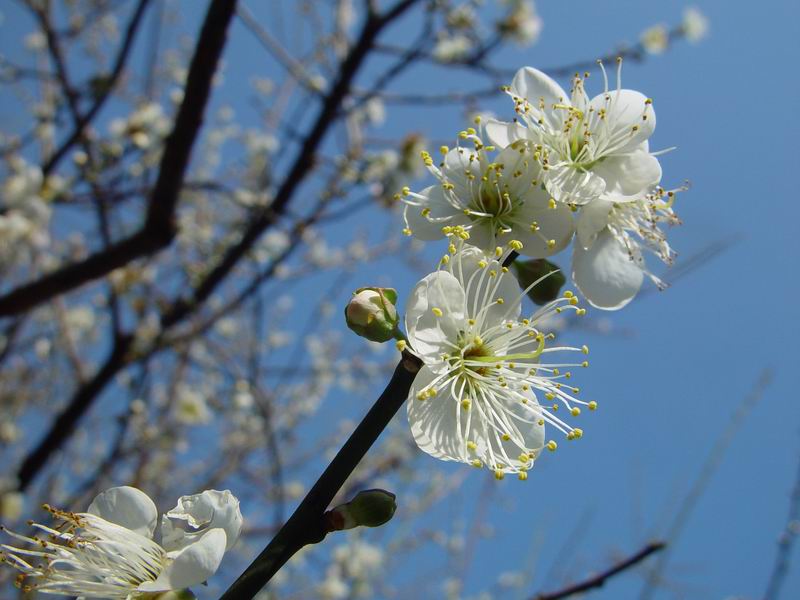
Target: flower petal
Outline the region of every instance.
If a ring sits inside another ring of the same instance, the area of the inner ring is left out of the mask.
[[[162,545],[168,552],[181,549],[198,540],[207,530],[221,528],[226,532],[227,544],[226,549],[230,549],[237,541],[243,522],[238,499],[229,491],[206,490],[202,493],[179,498],[176,507],[162,516]]]
[[[607,310],[617,310],[629,303],[637,293],[643,281],[643,259],[637,249],[633,257],[608,229],[600,232],[592,246],[587,250],[582,249],[579,244],[575,244],[573,256],[573,278],[578,288],[592,306]]]
[[[144,592],[153,592],[183,589],[206,582],[217,570],[225,553],[226,543],[226,535],[224,529],[216,528],[206,532],[195,542],[178,551],[167,554],[173,560],[155,581],[142,583],[137,590]]]
[[[604,229],[608,224],[608,218],[614,204],[605,200],[597,199],[582,207],[578,216],[576,229],[578,242],[584,250],[591,247],[600,231]]]
[[[662,171],[658,158],[649,153],[646,142],[629,154],[608,157],[598,163],[593,167],[593,171],[605,180],[606,184],[604,198],[612,201],[621,202],[640,199],[661,181]]]
[[[421,201],[425,206],[418,206],[406,205],[404,215],[406,224],[414,236],[423,241],[434,241],[442,238],[443,234],[441,230],[443,226],[464,224],[469,222],[468,217],[451,205],[444,196],[444,191],[440,184],[423,189],[419,194],[427,199]],[[424,216],[422,212],[425,208],[429,209],[428,216]]]
[[[551,165],[545,173],[544,178],[545,186],[550,195],[558,201],[567,204],[572,203],[580,205],[586,204],[601,196],[605,190],[605,181],[591,170],[580,169],[567,162]]]
[[[484,322],[496,324],[506,319],[516,319],[521,311],[521,291],[515,277],[509,273],[503,271],[496,262],[485,267],[479,266],[482,260],[490,261],[484,252],[474,247],[467,246],[452,257],[448,267],[461,283],[465,292],[465,317],[477,318],[479,312],[489,305],[483,313]],[[501,304],[494,303],[499,299],[503,299]],[[463,319],[459,326],[463,328]],[[490,275],[493,270],[495,275]]]
[[[531,130],[517,123],[509,122],[504,122],[492,119],[487,121],[485,125],[485,129],[486,135],[492,144],[501,149],[506,148],[518,140],[525,140],[531,137]]]
[[[530,106],[529,115],[535,120],[544,119],[545,124],[551,129],[560,129],[563,121],[563,112],[553,109],[554,104],[570,104],[570,97],[557,82],[544,73],[532,67],[524,67],[517,72],[511,84],[511,94],[527,100]]]
[[[634,90],[623,89],[618,91],[614,90],[597,96],[592,99],[591,104],[596,116],[600,110],[605,110],[605,121],[615,134],[610,137],[618,138],[614,144],[614,153],[630,151],[650,137],[656,127],[656,115],[651,103],[647,103],[647,98],[639,92]],[[596,124],[592,127],[592,131],[603,128]]]
[[[406,308],[406,330],[411,347],[423,359],[437,360],[441,353],[449,351],[448,340],[456,338],[460,326],[465,318],[465,292],[458,280],[447,271],[438,271],[428,275],[418,282],[410,294]],[[434,313],[434,308],[441,312],[441,317]]]
[[[468,458],[466,444],[463,438],[459,439],[458,422],[458,411],[462,410],[457,399],[452,396],[449,386],[443,389],[434,397],[418,401],[417,394],[433,381],[437,374],[426,364],[420,370],[414,380],[407,402],[407,414],[412,434],[419,448],[432,456],[443,460],[467,462]],[[466,419],[461,422],[461,428],[465,427]]]
[[[500,237],[502,243],[515,238],[524,244],[520,254],[536,258],[543,258],[559,252],[569,244],[574,231],[572,212],[566,204],[557,202],[554,208],[550,208],[549,203],[550,196],[538,187],[527,192],[523,205],[515,213],[513,218],[514,226],[512,232]],[[551,247],[548,243],[552,239],[556,244]],[[539,227],[535,232],[532,227],[534,223]]]
[[[131,530],[145,537],[152,538],[157,523],[158,513],[156,506],[147,494],[136,488],[127,486],[109,488],[95,497],[87,510],[88,513],[95,515],[107,521]]]

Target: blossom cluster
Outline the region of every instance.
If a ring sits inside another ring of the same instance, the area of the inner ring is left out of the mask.
[[[648,250],[669,265],[674,255],[659,225],[680,222],[672,209],[676,191],[660,187],[662,172],[657,153],[650,150],[649,141],[657,122],[652,100],[637,91],[621,88],[621,62],[619,58],[616,89],[610,89],[605,67],[599,62],[604,82],[604,92],[590,99],[584,88],[588,73],[574,75],[570,95],[545,73],[527,66],[519,71],[506,91],[513,100],[516,117],[510,122],[476,119],[477,127],[460,132],[456,148],[441,147],[442,159],[438,165],[427,151],[421,157],[438,183],[415,193],[406,187],[398,195],[405,203],[406,233],[426,241],[445,237],[444,227],[461,226],[471,234],[468,243],[487,250],[513,239],[523,242],[522,254],[538,259],[550,256],[573,244],[572,275],[579,290],[594,307],[610,310],[622,308],[636,295],[646,275],[661,289],[665,284],[647,269],[642,250]]]
[[[499,480],[511,472],[523,480],[543,449],[556,450],[557,442],[545,436],[547,426],[573,440],[582,437],[584,431],[560,418],[559,408],[576,418],[584,408],[597,409],[597,402],[579,399],[579,388],[571,384],[571,368],[589,366],[586,360],[550,359],[551,353],[588,352],[588,347],[550,346],[555,334],[546,332],[547,320],[567,309],[584,314],[573,291],[565,291],[530,315],[522,316],[522,298],[553,273],[543,275],[524,290],[508,267],[519,254],[541,260],[572,246],[572,279],[589,304],[608,311],[622,308],[634,298],[646,275],[661,289],[665,285],[646,267],[642,251],[648,250],[669,265],[674,255],[659,225],[679,223],[672,209],[676,191],[661,188],[662,171],[657,152],[650,151],[649,140],[657,124],[652,98],[621,87],[621,62],[618,58],[616,89],[611,89],[602,61],[603,92],[591,99],[584,89],[589,73],[574,75],[569,95],[548,75],[529,66],[518,71],[511,85],[504,88],[513,101],[516,117],[509,122],[476,118],[475,125],[459,133],[456,148],[441,147],[439,164],[424,150],[422,160],[437,182],[416,193],[406,186],[395,197],[404,201],[405,233],[427,242],[447,237],[450,246],[437,271],[423,278],[410,293],[405,316],[406,337],[400,341],[400,348],[408,348],[424,363],[413,383],[407,404],[409,422],[417,445],[431,456],[492,469]]]

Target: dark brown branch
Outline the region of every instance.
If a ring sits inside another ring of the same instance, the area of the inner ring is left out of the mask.
[[[173,129],[166,141],[157,180],[150,198],[145,223],[138,232],[92,255],[80,262],[67,265],[31,283],[26,284],[0,297],[0,316],[19,314],[56,296],[103,276],[135,259],[152,254],[170,245],[176,234],[174,212],[193,146],[201,126],[214,74],[226,40],[228,26],[235,10],[236,0],[212,0],[196,45],[190,67],[183,101],[178,112]]]
[[[664,549],[667,545],[663,542],[657,541],[649,544],[633,555],[615,564],[606,570],[581,582],[550,593],[542,593],[533,597],[533,600],[560,600],[590,590],[601,587],[611,578],[637,565],[651,555]]]
[[[363,457],[380,435],[407,398],[411,386],[421,363],[415,356],[405,353],[397,367],[387,387],[292,515],[267,546],[244,572],[222,596],[220,600],[247,600],[253,598],[291,557],[305,545],[322,541],[327,531],[323,518],[326,509]]]
[[[296,190],[313,168],[317,150],[335,120],[342,102],[349,93],[353,79],[372,48],[380,32],[392,21],[401,15],[419,0],[402,0],[382,16],[366,19],[357,43],[351,50],[340,67],[338,78],[325,98],[320,112],[306,137],[299,153],[268,208],[256,216],[244,232],[239,242],[229,248],[221,259],[194,291],[191,298],[177,302],[162,318],[162,327],[167,328],[183,318],[197,306],[206,300],[253,246],[260,237],[286,210]]]

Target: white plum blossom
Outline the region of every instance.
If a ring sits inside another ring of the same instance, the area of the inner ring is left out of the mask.
[[[696,43],[705,38],[708,34],[709,24],[708,19],[700,10],[695,7],[687,7],[683,13],[683,21],[681,26],[685,36],[689,42]]]
[[[551,314],[569,308],[582,314],[586,311],[577,307],[577,298],[570,292],[544,306],[529,318],[520,318],[522,296],[517,281],[502,264],[509,253],[499,248],[491,258],[475,247],[463,246],[453,254],[443,257],[442,268],[422,279],[411,292],[406,312],[407,345],[424,363],[413,383],[407,404],[408,417],[414,439],[422,450],[435,457],[490,468],[499,480],[507,473],[516,473],[523,480],[544,447],[555,450],[556,441],[545,442],[545,422],[573,439],[582,437],[582,430],[568,425],[556,415],[560,404],[575,417],[581,412],[580,405],[595,409],[597,404],[576,399],[579,389],[569,384],[571,373],[560,369],[589,366],[587,361],[564,364],[543,361],[551,352],[574,351],[588,353],[588,348],[547,347],[547,341],[555,336],[541,332],[538,323]],[[510,247],[517,250],[521,244],[512,240]],[[458,237],[467,234],[456,230]]]
[[[639,92],[621,88],[621,59],[618,59],[617,88],[610,91],[605,70],[600,63],[604,79],[604,91],[590,100],[584,89],[585,76],[576,75],[573,79],[572,93],[568,95],[558,83],[542,72],[530,67],[520,68],[507,90],[514,100],[517,119],[514,123],[487,122],[486,131],[491,141],[500,147],[506,147],[519,140],[526,140],[533,150],[533,155],[543,168],[543,183],[549,194],[559,202],[578,205],[586,204],[597,198],[618,202],[640,198],[660,182],[662,173],[659,161],[649,150],[648,139],[655,129],[656,119],[651,100]]]
[[[669,31],[665,25],[661,24],[657,24],[646,29],[640,36],[640,41],[646,52],[653,54],[662,54],[668,48],[670,40]]]
[[[443,162],[437,167],[428,153],[423,153],[423,160],[432,174],[438,179],[438,183],[415,194],[405,187],[400,196],[406,205],[405,211],[406,233],[427,241],[444,237],[443,227],[459,226],[470,232],[468,243],[490,251],[514,238],[523,243],[523,254],[539,258],[551,255],[566,247],[573,235],[573,222],[570,209],[566,204],[556,202],[541,187],[542,169],[527,150],[525,143],[510,145],[492,157],[493,146],[485,146],[474,128],[470,128],[460,134],[461,140],[471,143],[473,148],[456,147],[451,149],[442,146]]]
[[[22,590],[88,598],[131,600],[143,594],[180,590],[203,583],[217,571],[225,551],[235,543],[242,525],[238,500],[229,493],[210,490],[198,495],[181,497],[177,507],[165,515],[162,527],[166,528],[174,522],[186,521],[186,526],[167,529],[163,546],[152,539],[159,516],[155,505],[145,493],[135,488],[125,486],[112,488],[98,495],[85,513],[73,513],[45,507],[61,524],[53,527],[36,523],[31,525],[46,535],[46,539],[21,535],[5,530],[9,535],[32,546],[24,549],[3,544],[3,561],[22,572]]]
[[[573,280],[588,302],[595,307],[610,310],[621,309],[636,295],[646,274],[662,290],[665,286],[663,282],[647,270],[642,252],[643,246],[669,265],[673,262],[674,254],[667,241],[664,232],[659,229],[661,222],[671,225],[681,223],[671,208],[678,190],[666,191],[658,187],[653,192],[638,200],[618,203],[598,199],[582,208],[577,221],[577,232],[573,255]]]

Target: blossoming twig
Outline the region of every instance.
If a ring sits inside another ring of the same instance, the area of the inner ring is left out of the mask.
[[[415,356],[405,351],[403,357],[384,391],[292,515],[267,546],[244,572],[221,597],[221,600],[239,600],[253,598],[281,567],[303,546],[321,541],[326,535],[324,516],[325,510],[366,453],[404,403],[421,363]]]

